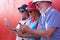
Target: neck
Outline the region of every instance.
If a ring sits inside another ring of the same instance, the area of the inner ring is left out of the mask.
[[[40,16],[36,16],[36,18],[35,16],[36,20],[39,19]]]
[[[52,5],[47,5],[49,4],[45,5],[47,6],[46,10],[47,9]]]

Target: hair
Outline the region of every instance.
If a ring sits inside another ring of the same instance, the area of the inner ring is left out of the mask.
[[[39,11],[34,11],[35,14],[39,16],[41,15]]]
[[[49,6],[50,5],[53,3],[49,1],[40,1],[43,2],[47,2]]]

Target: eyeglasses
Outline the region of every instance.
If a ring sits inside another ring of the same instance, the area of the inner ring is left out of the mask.
[[[35,5],[35,6],[39,6],[40,2],[37,2]]]
[[[20,11],[22,13],[25,11]]]
[[[29,13],[32,13],[32,11],[29,11]]]

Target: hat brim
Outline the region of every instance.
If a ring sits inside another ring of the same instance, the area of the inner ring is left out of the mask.
[[[27,7],[26,10],[29,11],[34,10],[31,8]]]
[[[32,3],[34,4],[38,2],[44,2],[39,0],[37,1],[33,1]],[[52,1],[48,1],[51,2],[52,4]],[[47,1],[46,0],[46,2],[47,2]]]
[[[33,1],[32,3],[34,3],[32,4],[36,3],[41,1]]]

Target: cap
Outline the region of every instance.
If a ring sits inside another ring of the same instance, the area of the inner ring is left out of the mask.
[[[33,3],[44,1],[48,1],[53,2],[50,0],[33,0]]]
[[[34,4],[33,5],[32,1],[28,3],[28,7],[25,9],[29,10],[33,10],[37,11],[38,10]]]
[[[18,7],[19,12],[23,12],[28,10],[26,10],[27,5],[25,4],[24,4],[20,7]]]

